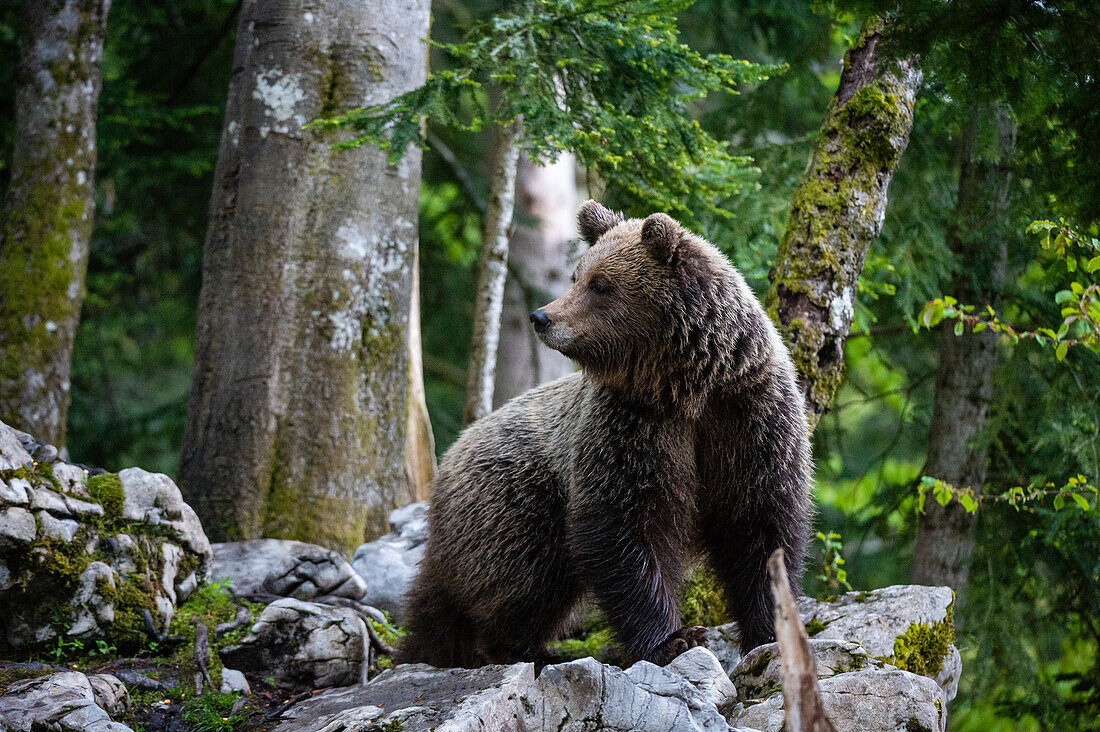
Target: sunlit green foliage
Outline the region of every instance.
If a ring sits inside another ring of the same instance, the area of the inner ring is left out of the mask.
[[[678,40],[674,14],[692,5],[692,0],[532,0],[474,25],[459,43],[437,45],[454,59],[457,68],[432,72],[424,85],[381,105],[357,109],[318,124],[323,127],[352,127],[356,136],[336,145],[342,149],[370,143],[388,151],[391,159],[400,158],[411,143],[424,145],[422,116],[442,125],[470,131],[523,118],[523,146],[533,159],[553,157],[562,150],[571,150],[584,165],[630,197],[640,210],[665,210],[692,222],[705,215],[728,216],[721,204],[754,175],[748,157],[732,155],[727,144],[708,135],[690,113],[689,104],[712,91],[735,93],[739,85],[763,80],[779,69],[736,60],[725,54],[699,54]]]

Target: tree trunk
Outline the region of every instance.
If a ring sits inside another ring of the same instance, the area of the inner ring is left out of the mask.
[[[415,254],[420,151],[411,149],[399,165],[386,165],[384,153],[365,147],[339,154],[330,149],[331,136],[301,127],[310,120],[366,104],[378,104],[424,83],[426,68],[424,44],[429,18],[429,0],[326,0],[312,3],[245,1],[242,10],[206,242],[196,344],[196,360],[178,478],[213,541],[265,536],[306,540],[346,550],[385,529],[388,510],[412,498],[405,470],[409,369],[408,329]]]
[[[963,137],[957,205],[948,239],[960,267],[953,281],[952,294],[963,303],[994,304],[1005,280],[1008,233],[1005,220],[1011,179],[1007,164],[1015,148],[1015,126],[1005,107],[986,104],[973,112]],[[922,473],[961,487],[980,491],[986,477],[987,443],[983,436],[998,355],[998,335],[989,330],[955,336],[952,328],[943,327],[933,409],[928,441],[928,457]],[[961,599],[967,584],[976,514],[969,514],[954,500],[945,507],[928,498],[920,523],[911,575],[914,584],[951,586]],[[992,132],[996,140],[995,159],[984,158],[978,143]]]
[[[499,128],[490,175],[490,197],[484,223],[477,289],[473,333],[467,376],[467,391],[463,420],[467,425],[492,412],[495,373],[508,258],[509,233],[514,209],[516,177],[522,131],[521,122],[517,121]]]
[[[843,374],[843,347],[853,319],[857,282],[870,244],[880,232],[886,209],[887,189],[908,142],[921,74],[914,57],[899,60],[882,55],[879,48],[885,25],[882,20],[865,26],[855,46],[847,53],[839,86],[824,118],[814,154],[793,199],[788,224],[770,275],[771,286],[765,305],[782,330],[800,375],[812,427],[832,402]]]
[[[529,320],[529,313],[559,296],[570,280],[569,254],[577,235],[576,226],[577,195],[575,161],[571,153],[562,153],[556,161],[541,166],[524,157],[519,162],[516,183],[517,203],[523,215],[513,228],[510,244],[508,274],[505,290],[493,403],[497,406],[533,387],[566,375],[572,371],[571,361],[560,353],[546,347],[539,342]]]
[[[26,0],[24,7],[24,35],[17,78],[12,176],[4,203],[0,243],[0,398],[0,419],[58,447],[64,445],[70,383],[71,355],[84,292],[90,238],[94,219],[94,181],[96,157],[96,112],[101,83],[100,63],[110,0]]]
[[[423,374],[423,359],[420,320],[419,257],[416,251],[412,268],[412,284],[410,296],[410,311],[408,333],[409,361],[408,414],[406,437],[406,471],[411,493],[417,500],[427,500],[436,465],[434,437],[427,408]]]

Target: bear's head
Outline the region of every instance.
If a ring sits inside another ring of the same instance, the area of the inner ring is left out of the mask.
[[[773,343],[766,316],[738,273],[717,249],[665,214],[656,213],[644,219],[624,219],[594,201],[585,202],[578,213],[578,229],[589,247],[577,264],[569,291],[530,315],[541,341],[577,362],[588,375],[640,402],[661,402],[695,412],[717,382],[765,358]]]

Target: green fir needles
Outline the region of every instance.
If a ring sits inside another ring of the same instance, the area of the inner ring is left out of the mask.
[[[432,72],[423,86],[377,106],[363,107],[312,124],[322,128],[351,128],[355,136],[336,144],[341,150],[370,144],[386,150],[392,162],[400,159],[410,144],[425,146],[422,116],[444,126],[470,131],[523,118],[523,146],[532,159],[547,159],[567,149],[627,200],[643,210],[663,210],[688,220],[707,214],[729,216],[721,204],[757,174],[750,158],[730,154],[727,144],[713,138],[693,119],[690,106],[713,90],[735,94],[739,85],[762,81],[783,67],[758,65],[721,54],[701,55],[678,41],[674,14],[690,6],[694,0],[529,0],[518,9],[473,26],[459,44],[428,43],[447,52],[455,67]]]

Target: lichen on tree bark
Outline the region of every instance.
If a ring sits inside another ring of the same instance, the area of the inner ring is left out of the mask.
[[[870,244],[880,232],[885,213],[887,189],[908,142],[921,75],[915,58],[896,59],[882,54],[881,45],[886,23],[880,19],[865,26],[857,42],[847,53],[840,83],[823,121],[813,156],[793,199],[786,230],[781,241],[765,305],[782,330],[800,375],[811,425],[815,425],[832,400],[843,374],[843,347],[854,317],[856,286]]]
[[[420,170],[420,150],[411,150],[398,165],[387,165],[384,154],[369,147],[336,153],[326,133],[302,128],[311,120],[362,105],[381,103],[424,83],[428,0],[329,0],[310,6],[246,0],[243,6],[211,208],[196,343],[196,361],[181,457],[180,484],[213,540],[271,537],[302,539],[346,550],[385,530],[388,510],[412,499],[406,469],[410,295],[417,242],[417,200]]]
[[[24,5],[24,36],[17,79],[15,133],[11,180],[4,202],[0,232],[0,394],[0,419],[57,446],[64,445],[72,349],[83,297],[89,245],[94,215],[94,184],[96,153],[96,113],[101,81],[100,66],[109,0],[28,0]]]

